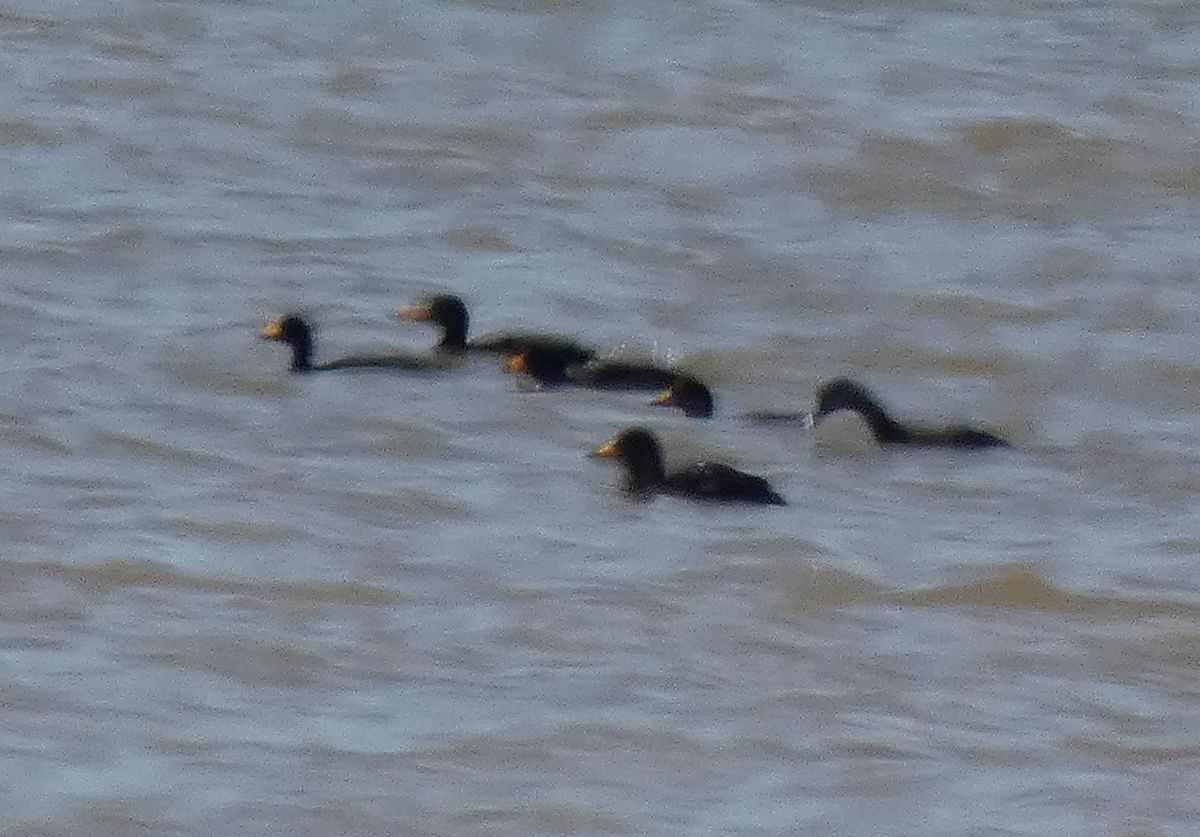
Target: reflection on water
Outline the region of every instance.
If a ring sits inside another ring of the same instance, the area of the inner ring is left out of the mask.
[[[0,570],[0,699],[5,721],[0,824],[6,833],[973,834],[1184,835],[1196,817],[1197,544],[1196,318],[1194,17],[1169,4],[959,8],[907,3],[593,6],[431,2],[357,7],[133,3],[112,11],[14,8],[0,14],[3,90],[0,342],[9,362],[0,434],[8,450]],[[704,422],[649,406],[647,393],[536,390],[484,357],[428,375],[368,372],[291,375],[284,352],[258,338],[265,320],[298,309],[320,326],[320,356],[433,349],[433,332],[397,323],[391,311],[437,289],[465,296],[478,334],[514,327],[575,335],[618,356],[680,366],[715,388],[718,415]],[[653,426],[671,464],[714,456],[768,477],[792,505],[772,509],[629,501],[587,451],[630,423]],[[843,374],[864,381],[905,419],[966,422],[999,430],[1016,449],[974,452],[881,450],[851,416],[818,427],[740,421],[746,411],[809,411],[817,383]]]

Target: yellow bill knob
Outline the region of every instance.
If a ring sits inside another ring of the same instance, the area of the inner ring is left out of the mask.
[[[615,439],[613,440],[594,451],[594,455],[600,457],[612,458],[618,456],[618,447]]]
[[[675,403],[675,393],[673,389],[668,389],[656,397],[651,403],[652,405],[661,406],[673,406]]]
[[[415,305],[400,308],[396,310],[396,315],[401,319],[413,321],[425,321],[429,319],[431,314],[431,307],[428,305]]]
[[[511,355],[508,359],[506,364],[507,368],[510,372],[522,373],[528,370],[528,354],[523,352],[517,354]]]

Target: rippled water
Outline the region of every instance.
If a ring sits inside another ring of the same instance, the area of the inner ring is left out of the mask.
[[[9,172],[0,189],[0,344],[9,360],[0,425],[6,456],[0,561],[0,832],[6,834],[286,834],[1187,835],[1200,819],[1200,518],[1198,293],[1200,11],[1185,3],[978,2],[412,3],[332,4],[126,2],[97,11],[51,3],[0,8],[0,151]],[[257,337],[265,319],[299,308],[320,325],[318,355],[433,346],[433,331],[395,320],[391,310],[436,289],[462,294],[479,332],[514,326],[568,332],[620,353],[678,363],[714,384],[719,416],[705,423],[646,406],[646,393],[534,392],[483,357],[447,375],[288,374],[284,350]],[[583,454],[635,421],[656,428],[676,462],[711,453],[768,476],[792,504],[759,509],[624,499],[616,470]],[[852,418],[805,430],[740,422],[740,411],[809,409],[816,383],[839,374],[863,379],[905,418],[971,420],[1013,439],[1012,451],[878,451]]]

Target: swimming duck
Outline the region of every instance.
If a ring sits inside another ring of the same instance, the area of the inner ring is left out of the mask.
[[[711,418],[714,410],[714,401],[710,389],[696,378],[686,375],[678,375],[667,390],[651,403],[657,406],[674,406],[682,410],[685,416],[691,418]]]
[[[573,385],[606,390],[661,390],[673,383],[677,376],[677,372],[649,363],[634,363],[606,360],[590,360],[583,362],[571,362],[562,354],[536,346],[529,346],[508,355],[507,368],[511,371],[527,374],[541,386]]]
[[[746,502],[771,505],[786,505],[786,501],[763,478],[743,472],[721,463],[701,463],[667,474],[664,468],[660,446],[654,435],[644,428],[634,427],[622,430],[613,440],[593,452],[595,456],[618,459],[625,471],[625,490],[631,494],[644,497],[658,492],[697,500]]]
[[[319,363],[312,362],[315,341],[313,327],[299,314],[290,314],[269,323],[262,332],[262,338],[287,344],[292,350],[291,371],[298,372],[359,369],[386,369],[409,372],[428,372],[445,368],[445,363],[435,358],[407,355],[368,355],[348,356],[336,360]]]
[[[441,329],[441,336],[436,348],[448,351],[463,351],[470,350],[506,354],[518,353],[530,348],[536,348],[549,356],[561,358],[562,364],[575,364],[588,361],[595,356],[595,352],[571,338],[555,335],[527,333],[510,333],[495,335],[478,340],[468,341],[469,316],[466,305],[460,297],[447,294],[436,294],[426,298],[417,304],[398,309],[396,313],[402,320],[431,323]]]
[[[882,444],[900,444],[962,448],[980,448],[1010,446],[1007,441],[987,432],[965,425],[952,425],[941,427],[920,427],[901,423],[889,415],[867,388],[847,378],[838,378],[820,385],[817,394],[817,409],[813,416],[814,423],[818,423],[832,413],[841,410],[850,410],[858,413],[867,423],[877,441]]]

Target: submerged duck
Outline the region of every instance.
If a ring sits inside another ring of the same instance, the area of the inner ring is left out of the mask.
[[[714,410],[714,401],[710,389],[696,378],[686,375],[680,375],[675,378],[670,387],[651,403],[657,406],[673,406],[681,409],[687,418],[711,418]]]
[[[397,309],[396,315],[404,320],[430,323],[440,328],[441,336],[436,348],[447,351],[465,351],[470,350],[508,354],[518,353],[529,348],[535,348],[562,359],[563,364],[573,364],[585,362],[595,357],[595,352],[570,338],[553,335],[526,333],[501,334],[478,340],[468,341],[469,316],[466,305],[460,297],[447,294],[438,294],[427,297],[418,304]]]
[[[840,410],[850,410],[858,413],[867,423],[876,440],[882,444],[901,444],[963,448],[1008,447],[1008,441],[987,432],[965,425],[952,425],[941,427],[918,427],[902,423],[892,418],[865,387],[847,378],[839,378],[824,383],[817,391],[817,409],[812,418],[814,423],[818,423],[830,414]]]
[[[626,479],[624,488],[631,494],[641,496],[660,493],[707,501],[733,501],[786,506],[786,501],[775,491],[764,478],[745,473],[720,463],[701,463],[669,474],[665,472],[660,445],[652,433],[646,429],[635,427],[622,430],[614,439],[594,452],[595,456],[617,459],[624,467]]]
[[[315,341],[313,329],[304,318],[296,314],[290,314],[269,323],[262,332],[262,338],[283,343],[291,347],[292,353],[291,370],[295,372],[359,369],[386,369],[411,372],[427,372],[445,368],[446,364],[435,358],[407,355],[361,355],[344,357],[336,360],[319,363],[312,362]]]
[[[507,368],[511,371],[526,374],[542,386],[574,385],[607,390],[660,390],[671,385],[677,377],[677,372],[652,364],[602,360],[589,360],[581,362],[572,362],[561,353],[537,346],[528,346],[518,351],[509,353]]]

